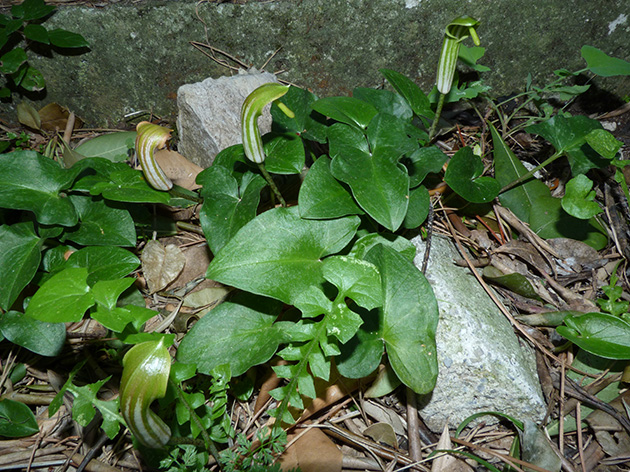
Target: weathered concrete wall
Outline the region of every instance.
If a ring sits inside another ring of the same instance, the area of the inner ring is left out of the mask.
[[[59,5],[58,12],[45,24],[79,32],[91,43],[91,53],[67,57],[55,53],[54,58],[34,58],[31,62],[43,72],[48,82],[47,93],[40,105],[55,101],[70,108],[93,125],[106,126],[120,122],[124,114],[146,109],[167,118],[176,112],[175,94],[180,85],[230,73],[191,46],[190,41],[207,43],[259,68],[268,60],[266,71],[287,71],[278,77],[310,89],[318,95],[349,94],[355,86],[377,86],[383,83],[378,68],[391,68],[409,75],[428,92],[432,86],[444,26],[457,15],[468,14],[481,20],[479,31],[482,43],[487,49],[483,63],[493,68],[485,76],[497,95],[518,91],[523,88],[528,72],[543,82],[557,68],[580,69],[584,64],[579,52],[582,45],[591,44],[616,57],[630,59],[630,5],[627,0],[496,0],[478,1],[446,0],[278,0],[223,2],[200,2],[196,0],[162,1],[108,3],[104,8]],[[597,79],[597,85],[621,96],[630,94],[630,78]],[[12,104],[0,104],[0,116],[11,116]]]

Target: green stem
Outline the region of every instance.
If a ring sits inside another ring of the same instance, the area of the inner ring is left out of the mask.
[[[279,190],[276,185],[271,176],[266,169],[263,162],[259,163],[258,162],[258,166],[264,178],[265,178],[273,192],[278,199],[282,206],[282,207],[286,207],[287,205]]]
[[[436,109],[435,116],[430,129],[429,134],[429,142],[431,142],[436,133],[437,127],[442,110],[445,100],[446,95],[441,93],[440,94]]]
[[[205,428],[202,424],[198,416],[185,397],[180,387],[169,378],[169,381],[176,392],[179,399],[188,411],[192,421],[197,427],[200,430],[205,448],[214,458],[217,462],[220,465],[218,448],[216,446],[209,436]]]
[[[527,180],[532,177],[532,175],[541,169],[554,161],[564,154],[561,152],[556,152],[556,153],[539,165],[509,184],[503,187],[499,193],[499,195],[513,188]]]

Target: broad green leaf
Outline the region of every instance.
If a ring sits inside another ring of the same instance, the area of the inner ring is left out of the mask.
[[[394,163],[398,162],[402,155],[412,152],[418,148],[418,143],[414,136],[409,134],[410,128],[416,129],[402,120],[392,115],[385,113],[379,113],[373,119],[368,126],[367,131],[367,137],[372,156],[384,157]]]
[[[551,198],[551,193],[548,187],[542,182],[532,177],[532,178],[509,190],[500,194],[499,199],[502,204],[513,212],[520,219],[525,222],[529,222],[530,214],[538,199],[547,198]],[[495,177],[503,188],[529,172],[504,141],[493,125],[489,123],[492,137]]]
[[[595,197],[595,192],[592,188],[594,183],[582,173],[569,181],[566,185],[566,191],[561,201],[562,208],[570,215],[580,219],[589,219],[602,212],[602,208],[594,201]]]
[[[338,299],[348,297],[355,301],[358,305],[369,310],[382,305],[381,280],[380,275],[376,266],[364,260],[346,256],[338,255],[325,258],[323,266],[323,275],[325,279],[334,285],[339,289]]]
[[[586,144],[586,137],[592,130],[602,129],[602,125],[596,120],[580,115],[567,118],[561,115],[557,115],[546,121],[527,127],[526,132],[541,135],[553,145],[557,152],[566,154],[573,175],[582,174],[593,168],[601,168],[609,164],[609,159],[604,159]]]
[[[129,157],[129,151],[135,147],[136,131],[127,131],[125,132],[118,132],[101,135],[87,141],[78,146],[74,150],[83,156],[88,157],[101,157],[109,160],[113,162],[121,162],[126,161]]]
[[[567,325],[557,327],[558,333],[581,348],[595,355],[609,359],[630,359],[630,323],[619,317],[603,313],[588,313],[578,317],[566,317],[563,322]]]
[[[378,244],[389,246],[393,249],[401,254],[410,261],[414,260],[416,253],[416,248],[409,240],[401,236],[391,233],[369,233],[364,236],[360,237],[354,244],[348,255],[355,258],[364,259],[371,248]]]
[[[388,357],[393,370],[403,383],[419,394],[429,393],[435,386],[438,370],[435,336],[438,319],[438,304],[432,289],[425,277],[411,262],[394,250],[386,246],[378,245],[371,249],[366,256],[366,260],[375,264],[381,274],[383,297],[381,336],[385,344]]]
[[[277,174],[299,174],[304,167],[305,159],[304,145],[301,138],[297,136],[288,134],[283,134],[278,136],[274,136],[271,140],[265,143],[264,148],[266,156],[265,162],[265,166],[269,172]]]
[[[586,141],[595,151],[606,159],[614,159],[623,143],[615,139],[615,138],[609,131],[602,129],[595,129],[588,133],[586,137]]]
[[[272,209],[260,215],[240,229],[215,257],[208,268],[207,277],[213,280],[261,295],[277,299],[290,304],[305,290],[310,286],[319,286],[323,281],[321,258],[344,249],[355,233],[360,220],[356,217],[347,217],[335,220],[306,220],[299,218],[298,207]]]
[[[608,77],[622,75],[630,75],[630,62],[617,58],[609,56],[602,51],[592,46],[584,45],[581,50],[581,54],[587,63],[589,70],[594,73],[603,77]]]
[[[419,148],[403,158],[401,162],[407,167],[410,183],[410,188],[414,188],[421,184],[425,178],[430,173],[439,173],[449,157],[436,146]]]
[[[12,438],[30,436],[39,432],[39,428],[37,422],[33,413],[29,407],[23,403],[7,399],[4,399],[0,401],[0,436]]]
[[[27,56],[25,50],[19,47],[17,47],[4,54],[0,59],[0,72],[7,74],[13,74],[18,71],[19,67],[27,61]]]
[[[45,87],[46,83],[44,78],[40,71],[32,67],[25,64],[18,72],[15,78],[15,82],[21,87],[29,91],[33,92],[37,92],[42,91]]]
[[[50,43],[54,46],[60,48],[76,48],[89,47],[89,43],[80,34],[71,32],[58,28],[56,28],[48,32]]]
[[[67,197],[60,192],[68,188],[78,173],[63,169],[53,160],[40,155],[32,151],[17,151],[0,156],[0,206],[5,208],[29,210],[34,212],[39,223],[48,225],[57,224],[64,226],[72,226],[76,224],[78,216],[73,205]]]
[[[119,279],[128,275],[139,267],[140,261],[137,256],[128,250],[116,246],[107,247],[91,246],[79,250],[71,254],[64,267],[84,267],[88,269],[87,283],[91,285],[100,280],[112,280]]]
[[[66,268],[46,281],[30,300],[26,310],[26,315],[41,321],[55,323],[80,321],[87,309],[94,305],[94,298],[87,283],[88,268]]]
[[[197,183],[203,186],[201,196],[205,199],[200,211],[200,222],[212,254],[218,254],[221,249],[243,226],[254,218],[260,201],[260,191],[266,184],[263,178],[250,172],[246,173],[242,178],[240,188],[237,181],[228,169],[219,165],[214,165],[198,174]]]
[[[55,10],[54,5],[46,5],[44,0],[25,0],[22,4],[12,7],[11,11],[14,16],[26,21],[36,20],[44,18]]]
[[[327,335],[336,338],[340,343],[344,344],[350,340],[357,332],[359,328],[363,323],[362,317],[350,309],[344,302],[333,305],[333,308],[331,312],[327,313],[323,321],[326,327],[326,331]]]
[[[356,98],[339,96],[337,97],[330,97],[322,98],[314,102],[312,106],[314,110],[326,116],[335,120],[362,129],[366,129],[373,117],[379,112],[372,105]]]
[[[25,222],[12,225],[0,225],[0,268],[0,307],[6,311],[11,307],[21,292],[32,279],[36,272],[41,259],[41,248],[43,241],[34,232],[33,224],[29,222]]]
[[[411,107],[401,95],[388,90],[358,87],[353,90],[352,96],[372,105],[381,113],[389,114],[408,122],[412,121],[413,115],[413,111]]]
[[[321,219],[326,218],[336,218],[348,215],[364,214],[362,210],[358,207],[348,190],[331,175],[330,168],[331,159],[323,155],[315,161],[309,170],[300,188],[298,199],[301,218]]]
[[[130,323],[136,331],[141,331],[142,325],[151,318],[159,314],[157,312],[146,308],[133,305],[128,305],[123,307],[115,307],[110,309],[99,306],[96,311],[91,314],[92,318],[100,323],[105,327],[117,333],[123,333]]]
[[[109,169],[104,176],[89,176],[78,181],[74,188],[77,189],[81,186],[86,188],[92,196],[101,194],[106,199],[115,201],[135,203],[161,203],[168,204],[171,198],[168,192],[160,191],[153,188],[149,185],[141,171],[132,169],[123,163],[112,164],[112,168]],[[104,160],[101,158],[93,158],[92,162],[97,159]],[[88,160],[80,161],[82,163]]]
[[[64,323],[52,323],[39,321],[24,314],[14,311],[8,311],[0,316],[0,331],[6,339],[35,353],[44,356],[53,357],[59,355],[66,339],[66,329]]]
[[[66,231],[65,239],[84,245],[107,246],[134,246],[136,241],[136,234],[133,219],[123,205],[119,205],[114,202],[99,200],[85,196],[72,195],[70,199],[79,213],[81,221],[77,228]]]
[[[399,72],[387,69],[380,69],[380,73],[385,77],[392,86],[408,103],[416,115],[425,119],[431,120],[435,117],[428,98],[414,82]]]
[[[225,302],[214,308],[197,322],[181,341],[177,351],[177,361],[196,364],[199,372],[209,374],[214,368],[223,364],[228,364],[234,377],[244,374],[250,367],[266,362],[276,351],[281,340],[273,324],[280,313],[283,304],[273,300],[248,294],[244,294],[230,302]]]
[[[547,197],[536,200],[530,216],[529,223],[532,230],[545,239],[560,238],[569,238],[578,240],[583,242],[598,250],[604,249],[608,241],[606,230],[593,218],[588,221],[581,220],[573,217],[564,211],[559,198]]]
[[[464,147],[457,151],[450,161],[444,176],[444,181],[459,195],[468,201],[474,203],[484,203],[492,201],[499,193],[501,186],[498,181],[493,178],[482,176],[484,168],[483,164],[479,156],[475,155],[471,147]]]
[[[29,24],[25,26],[23,31],[26,38],[30,40],[38,42],[44,44],[50,44],[48,32],[44,27],[38,24]]]
[[[374,372],[381,362],[384,351],[384,344],[381,336],[382,332],[383,322],[382,317],[384,312],[380,309],[376,309],[369,311],[356,306],[352,309],[361,316],[363,323],[359,328],[354,337],[344,344],[340,345],[341,354],[334,359],[338,370],[341,375],[348,378],[362,378],[367,376]]]
[[[273,118],[273,129],[279,128],[283,132],[292,132],[306,139],[322,143],[326,143],[326,127],[323,123],[325,118],[313,112],[311,104],[318,99],[315,95],[307,90],[294,86],[290,86],[289,91],[279,100],[284,104],[294,113],[294,117],[290,118],[282,111],[278,107],[276,102],[272,103],[271,110],[271,114]]]
[[[414,229],[420,226],[426,219],[429,213],[430,203],[430,196],[428,191],[423,185],[410,190],[407,213],[403,222],[403,227],[409,229]]]
[[[353,195],[360,207],[373,218],[388,229],[394,231],[400,227],[407,211],[409,184],[409,180],[405,168],[395,162],[391,155],[384,152],[379,152],[375,149],[370,153],[367,142],[360,136],[361,132],[343,124],[335,124],[329,129],[330,151],[333,158],[331,165],[331,172],[334,177],[349,185],[352,190]]]

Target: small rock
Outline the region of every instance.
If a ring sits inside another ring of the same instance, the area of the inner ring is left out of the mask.
[[[183,85],[178,89],[177,102],[179,111],[177,125],[180,137],[179,152],[191,161],[205,169],[211,165],[216,155],[222,150],[232,145],[241,143],[240,112],[243,102],[250,93],[258,87],[268,82],[278,82],[276,76],[270,73],[260,73],[253,68],[231,77],[208,78],[201,82]],[[272,120],[268,108],[258,120],[262,135],[270,131]]]
[[[440,317],[436,335],[439,371],[436,387],[432,393],[419,397],[419,408],[421,416],[429,428],[435,432],[441,431],[447,421],[453,428],[469,416],[483,411],[495,411],[507,414],[522,421],[529,420],[537,422],[543,418],[546,408],[537,374],[534,353],[529,347],[520,343],[509,322],[496,306],[468,269],[456,266],[453,261],[461,257],[452,243],[446,239],[435,236],[432,241],[431,252],[426,274],[438,301]],[[414,263],[421,268],[424,253],[425,243],[417,236],[412,241],[418,250]],[[496,423],[497,417],[487,416],[481,419],[487,423]]]

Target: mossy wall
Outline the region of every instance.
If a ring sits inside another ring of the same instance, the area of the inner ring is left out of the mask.
[[[46,24],[82,33],[92,46],[89,53],[71,56],[35,57],[30,62],[43,72],[48,82],[46,95],[39,98],[36,107],[55,101],[73,110],[93,126],[110,126],[120,123],[126,114],[145,110],[168,119],[176,113],[176,93],[179,85],[232,73],[190,45],[191,41],[207,44],[226,52],[246,64],[272,72],[282,71],[279,78],[310,89],[318,95],[349,94],[355,86],[374,87],[384,84],[378,69],[391,68],[407,74],[428,92],[432,86],[444,26],[456,16],[467,14],[480,19],[482,23],[478,31],[487,54],[482,62],[492,68],[484,77],[498,96],[523,89],[528,73],[543,83],[558,68],[576,70],[585,66],[579,52],[582,45],[591,44],[618,58],[630,59],[628,5],[626,0],[602,0],[595,2],[576,0],[498,0],[478,1],[442,0],[279,0],[220,2],[199,2],[195,0],[108,3],[102,8],[59,4],[58,11]],[[595,84],[621,97],[630,93],[630,78],[596,79]],[[13,103],[0,106],[2,116],[12,117]]]

